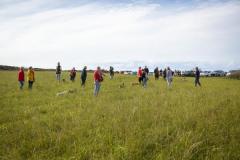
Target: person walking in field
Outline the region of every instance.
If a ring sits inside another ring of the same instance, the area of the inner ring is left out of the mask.
[[[159,70],[157,66],[154,70],[155,81],[156,80],[160,79],[159,78]]]
[[[138,69],[137,75],[138,77],[139,84],[141,84],[142,80],[142,74],[143,72],[140,66]]]
[[[163,71],[163,79],[166,80],[167,69],[165,68]]]
[[[22,90],[24,85],[25,78],[24,74],[24,70],[23,67],[20,67],[18,73],[18,79],[20,86],[20,90]]]
[[[35,77],[33,68],[30,66],[27,73],[28,84],[28,88],[31,89],[32,89],[33,84],[35,81]]]
[[[166,78],[168,87],[171,87],[173,75],[172,69],[171,71],[170,67],[167,67],[166,74]]]
[[[110,75],[110,79],[113,79],[114,75],[114,69],[111,65],[110,68],[110,70],[109,71]]]
[[[196,88],[198,84],[201,88],[200,77],[200,72],[198,68],[199,67],[196,67],[195,74],[195,86]]]
[[[159,72],[160,75],[158,76],[163,76],[163,72],[161,68]]]
[[[56,78],[59,83],[61,79],[61,73],[62,69],[59,61],[56,68]]]
[[[146,74],[147,79],[148,78],[149,72],[149,70],[147,66],[145,66],[144,70]]]
[[[97,67],[97,69],[94,73],[94,95],[97,96],[98,96],[100,89],[101,83],[103,80],[103,76],[102,78],[103,75],[101,71],[100,67]]]
[[[76,71],[74,67],[73,68],[70,72],[70,79],[73,83],[75,81],[76,73]]]
[[[87,77],[87,66],[84,66],[84,67],[81,73],[81,86],[83,86],[84,88],[85,84]]]
[[[142,72],[142,84],[145,89],[147,86],[148,77],[147,79],[147,73],[144,69]]]

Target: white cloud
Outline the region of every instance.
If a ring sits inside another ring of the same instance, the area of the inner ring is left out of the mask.
[[[42,9],[37,6],[43,6],[47,1],[41,1],[33,2],[29,1],[25,3],[15,3],[3,8],[0,12],[0,64],[21,65],[28,65],[44,67],[54,67],[59,59],[67,69],[73,66],[79,66],[107,62],[150,61],[154,63],[161,62],[203,62],[223,64],[235,64],[235,67],[239,67],[240,52],[240,45],[238,45],[240,34],[240,3],[236,2],[218,3],[209,5],[205,4],[194,7],[180,6],[172,8],[166,8],[156,4],[122,5],[101,5],[98,3],[91,3],[80,5],[76,7],[66,7]],[[23,9],[26,10],[25,14],[20,14]],[[18,8],[22,8],[19,13]]]

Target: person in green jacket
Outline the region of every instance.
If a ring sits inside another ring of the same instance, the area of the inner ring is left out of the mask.
[[[85,84],[87,77],[87,66],[84,66],[84,67],[81,74],[81,86],[83,86],[84,88]]]

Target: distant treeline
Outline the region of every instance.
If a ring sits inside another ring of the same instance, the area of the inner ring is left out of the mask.
[[[0,70],[4,70],[13,71],[19,70],[19,67],[15,66],[1,65],[0,66]],[[35,71],[55,71],[55,69],[48,69],[38,68],[34,68]],[[26,70],[29,68],[26,68],[28,67],[24,68]]]
[[[19,67],[15,66],[1,65],[0,66],[0,70],[12,71],[16,71],[19,70]],[[38,68],[34,68],[35,71],[54,71],[57,69],[50,69]],[[104,73],[108,73],[110,71],[106,70],[103,70]],[[88,70],[88,72],[94,72],[94,70]],[[29,68],[25,67],[24,66],[24,70],[27,70]],[[62,70],[65,71],[71,71],[69,70]],[[114,73],[118,73],[120,72],[116,72]]]

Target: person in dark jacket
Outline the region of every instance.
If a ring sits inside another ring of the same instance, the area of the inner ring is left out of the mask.
[[[162,76],[163,72],[161,68],[159,72],[161,74],[158,76]]]
[[[163,79],[166,80],[167,69],[165,68],[163,71]]]
[[[110,68],[110,70],[109,71],[110,75],[110,79],[113,79],[114,75],[114,69],[111,65]]]
[[[157,66],[154,70],[155,81],[156,80],[160,79],[159,78],[159,70]]]
[[[84,67],[81,74],[81,86],[85,86],[85,84],[87,77],[87,66],[84,66]]]
[[[148,70],[147,66],[145,66],[144,70],[146,74],[147,77],[149,73],[149,68]]]
[[[59,61],[56,68],[56,78],[59,83],[61,79],[61,73],[62,69]]]
[[[200,72],[198,68],[199,67],[196,67],[195,74],[195,85],[197,88],[197,85],[201,86],[200,79]]]
[[[147,73],[145,70],[145,69],[143,69],[142,74],[142,84],[145,89],[147,86],[147,80],[148,82]]]

